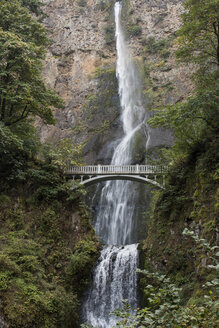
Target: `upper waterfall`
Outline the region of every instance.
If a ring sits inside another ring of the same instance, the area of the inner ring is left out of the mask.
[[[120,103],[122,112],[121,117],[124,135],[115,148],[111,162],[112,165],[131,164],[136,161],[135,157],[136,147],[136,137],[139,131],[143,130],[145,137],[145,145],[149,140],[150,136],[150,132],[146,122],[147,114],[142,103],[141,89],[141,81],[135,64],[130,54],[129,49],[125,40],[124,34],[121,22],[121,12],[122,6],[121,2],[116,2],[115,7],[116,42],[117,56],[116,74],[118,79]],[[135,205],[135,196],[131,189],[132,183],[125,181],[115,181],[106,183],[102,191],[100,202],[101,206],[97,215],[96,226],[97,233],[106,244],[117,244],[121,245],[128,244],[135,242],[132,237],[133,227],[133,216]]]
[[[130,55],[129,50],[125,41],[124,34],[121,24],[121,12],[122,6],[120,2],[115,3],[115,13],[116,35],[117,62],[116,73],[119,84],[119,90],[120,102],[122,109],[122,115],[121,117],[123,125],[124,132],[126,136],[133,133],[136,127],[137,127],[144,122],[145,112],[142,105],[141,96],[141,92],[142,90],[140,80],[136,68]]]

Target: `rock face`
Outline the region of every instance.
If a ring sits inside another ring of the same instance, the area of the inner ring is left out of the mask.
[[[121,126],[119,118],[120,110],[115,73],[116,52],[115,48],[113,8],[115,1],[109,0],[43,0],[47,17],[44,22],[52,42],[48,50],[44,68],[45,79],[49,86],[55,89],[66,102],[65,110],[55,110],[54,113],[58,123],[54,126],[46,126],[38,122],[41,137],[43,141],[53,141],[68,137],[74,142],[85,143],[84,153],[85,163],[109,162],[111,153],[106,151],[106,146],[110,141],[115,140],[121,135]],[[191,83],[189,79],[189,71],[182,66],[176,65],[173,52],[176,47],[175,38],[176,31],[180,25],[180,15],[183,10],[182,1],[170,0],[123,0],[123,18],[131,51],[142,78],[145,108],[155,108],[163,104],[169,104],[177,102],[187,96],[191,87]],[[153,130],[151,148],[172,143],[172,137],[170,133],[162,130]]]
[[[9,328],[9,327],[0,316],[0,328]]]
[[[56,1],[44,0],[45,7],[45,11],[48,16],[44,22],[49,32],[52,43],[48,51],[45,63],[44,72],[46,81],[50,87],[55,88],[65,101],[66,105],[64,110],[55,110],[55,116],[57,120],[56,126],[45,126],[41,124],[40,129],[42,140],[48,140],[49,141],[69,136],[75,141],[81,142],[85,141],[92,146],[97,138],[95,131],[100,130],[105,120],[111,121],[115,119],[115,115],[111,115],[109,103],[107,108],[102,104],[101,119],[99,110],[96,119],[90,118],[92,109],[88,110],[92,105],[95,96],[103,87],[108,88],[112,88],[108,84],[101,86],[99,82],[99,76],[95,77],[95,73],[98,68],[107,67],[114,67],[115,59],[115,51],[114,47],[107,47],[105,40],[104,27],[107,23],[103,20],[110,20],[110,17],[113,13],[113,2],[109,1],[101,7],[100,1],[94,0],[85,1],[61,0]],[[118,98],[116,93],[114,98]],[[73,130],[77,126],[77,131]],[[118,108],[116,115],[118,117]]]

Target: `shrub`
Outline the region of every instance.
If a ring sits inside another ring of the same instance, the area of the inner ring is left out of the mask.
[[[87,4],[87,0],[78,0],[77,3],[80,7],[85,7]]]
[[[142,30],[141,26],[140,26],[136,24],[134,25],[128,25],[127,30],[130,36],[137,36],[141,35],[142,31]]]
[[[67,269],[67,279],[68,285],[77,286],[77,289],[80,283],[80,291],[82,292],[87,286],[89,281],[89,277],[92,270],[92,268],[98,256],[98,248],[97,244],[93,241],[89,240],[80,240],[76,246],[74,254],[72,255],[70,263]]]
[[[105,34],[105,38],[106,44],[109,44],[113,42],[114,41],[114,37],[115,33],[114,28],[111,26],[106,26],[104,29]]]
[[[146,52],[150,54],[162,53],[160,54],[165,58],[167,58],[168,57],[170,53],[169,52],[166,48],[169,44],[169,42],[168,40],[163,38],[158,40],[151,36],[144,40],[144,44],[146,47]]]

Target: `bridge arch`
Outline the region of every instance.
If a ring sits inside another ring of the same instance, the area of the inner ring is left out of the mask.
[[[116,180],[125,180],[134,181],[146,184],[151,184],[162,189],[164,189],[164,185],[162,185],[156,181],[148,178],[136,175],[123,175],[119,174],[121,175],[101,175],[95,176],[85,180],[81,180],[81,184],[85,186],[89,186],[103,181]]]

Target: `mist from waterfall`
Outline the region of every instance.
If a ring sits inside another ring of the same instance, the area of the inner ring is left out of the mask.
[[[127,300],[133,310],[137,307],[137,278],[136,271],[138,263],[138,257],[137,244],[134,244],[133,236],[135,200],[135,193],[132,187],[132,182],[124,181],[112,181],[107,183],[102,190],[95,227],[97,234],[106,245],[102,251],[94,273],[94,279],[84,306],[84,316],[87,321],[95,327],[104,328],[109,328],[115,326],[116,320],[110,313],[116,309],[121,308],[123,299]],[[121,2],[115,2],[115,9],[116,40],[117,58],[117,64],[116,73],[118,81],[120,102],[122,111],[121,118],[124,134],[123,138],[118,142],[113,154],[111,164],[115,165],[134,164],[136,160],[135,157],[136,148],[135,137],[139,130],[145,131],[146,148],[150,138],[150,132],[146,123],[146,113],[142,104],[141,93],[141,85],[137,69],[130,55],[128,47],[126,44],[123,31],[121,24],[121,12],[122,6]]]

